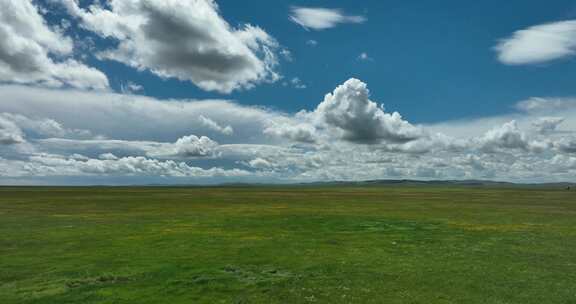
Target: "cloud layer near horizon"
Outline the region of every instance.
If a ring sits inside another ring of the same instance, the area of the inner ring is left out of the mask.
[[[572,178],[576,171],[576,103],[569,99],[559,100],[542,98],[519,102],[517,114],[467,121],[454,121],[431,125],[415,125],[403,119],[399,113],[385,111],[383,106],[371,100],[367,85],[360,80],[350,79],[325,96],[315,109],[292,114],[240,105],[224,100],[159,100],[148,97],[101,92],[43,89],[12,85],[0,86],[0,94],[11,102],[0,103],[0,179],[14,183],[42,180],[47,183],[55,177],[62,181],[67,177],[88,182],[103,176],[155,183],[247,181],[290,182],[326,180],[353,180],[387,178],[452,179],[491,179],[521,181],[557,181]]]

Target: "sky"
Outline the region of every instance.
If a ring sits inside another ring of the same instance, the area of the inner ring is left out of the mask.
[[[342,180],[403,179],[443,180],[484,179],[517,182],[576,182],[576,88],[573,84],[576,49],[576,1],[412,1],[365,1],[103,0],[0,0],[0,184],[47,184],[70,185],[105,184],[207,184],[235,182],[261,182],[284,183]]]

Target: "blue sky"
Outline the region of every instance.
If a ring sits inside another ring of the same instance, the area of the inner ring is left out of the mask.
[[[534,96],[574,95],[576,89],[570,76],[576,67],[573,59],[530,66],[507,66],[498,62],[493,48],[497,42],[515,31],[532,25],[568,19],[576,15],[576,1],[555,1],[544,4],[539,1],[477,1],[473,2],[451,1],[432,2],[422,1],[297,1],[218,1],[222,15],[232,25],[249,23],[263,27],[292,53],[293,61],[284,61],[278,69],[287,80],[297,76],[307,87],[303,89],[282,86],[282,80],[272,84],[264,84],[255,89],[225,94],[206,92],[191,85],[187,81],[162,80],[150,73],[136,71],[116,62],[94,62],[96,66],[108,74],[114,88],[128,80],[144,85],[146,95],[162,98],[219,98],[234,99],[240,103],[263,105],[291,112],[314,108],[327,92],[350,77],[360,78],[370,84],[374,100],[382,102],[390,109],[399,111],[415,122],[423,123],[470,117],[478,117],[513,111],[513,105],[518,101]],[[344,25],[322,31],[306,30],[290,21],[288,15],[292,6],[326,6],[340,8],[350,14],[367,16],[364,24]],[[357,59],[365,51],[373,60],[366,62]],[[311,39],[319,42],[314,48],[305,43]]]
[[[576,91],[573,78],[576,52],[576,1],[347,1],[121,0],[0,0],[0,184],[134,184],[157,183],[290,182],[383,179],[488,179],[521,182],[573,181],[576,174]]]

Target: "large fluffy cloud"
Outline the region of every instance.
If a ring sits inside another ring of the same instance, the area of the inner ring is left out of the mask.
[[[423,130],[402,119],[401,115],[397,112],[390,113],[386,113],[383,108],[369,99],[369,92],[366,84],[359,80],[352,78],[336,88],[333,92],[326,95],[323,102],[320,103],[314,113],[320,119],[328,125],[335,127],[341,131],[344,139],[356,142],[374,143],[379,141],[400,142],[408,142],[424,136]]]
[[[383,143],[396,144],[406,143],[429,136],[422,128],[415,126],[404,120],[398,112],[386,113],[382,106],[369,99],[369,91],[365,82],[352,78],[337,87],[332,93],[328,93],[315,110],[311,112],[304,111],[298,112],[291,120],[280,119],[271,123],[265,130],[266,134],[287,138],[296,142],[311,143],[322,141],[342,140],[354,143],[373,144]]]
[[[513,65],[540,63],[572,56],[576,53],[576,20],[569,20],[533,26],[516,32],[510,37],[502,40],[495,48],[498,53],[498,59],[503,63]]]
[[[496,127],[490,130],[482,137],[478,138],[478,142],[481,148],[487,151],[493,152],[499,149],[517,149],[526,150],[530,148],[530,143],[525,133],[519,129],[516,121],[510,121],[498,127]]]
[[[104,89],[108,87],[108,79],[103,73],[72,58],[73,48],[73,43],[71,39],[63,35],[58,31],[49,27],[30,0],[0,0],[0,82],[6,82],[43,85],[53,87],[70,86],[87,89]]]
[[[277,41],[258,26],[246,25],[239,28],[233,28],[220,16],[217,4],[211,0],[111,0],[107,6],[94,4],[85,10],[78,6],[75,0],[61,0],[67,7],[69,12],[80,19],[83,27],[103,37],[115,39],[118,43],[118,47],[100,53],[100,57],[118,61],[142,70],[146,69],[162,77],[190,81],[205,90],[227,93],[237,89],[250,88],[261,82],[274,81],[279,77],[274,70],[277,63],[275,51],[278,47]]]
[[[364,16],[346,15],[339,9],[311,7],[291,7],[290,20],[302,26],[307,29],[320,30],[331,28],[343,23],[361,23],[367,20]]]

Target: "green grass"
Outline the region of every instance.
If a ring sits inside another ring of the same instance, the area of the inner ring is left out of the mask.
[[[417,303],[576,303],[576,193],[554,189],[443,187],[391,187],[374,187],[113,188],[0,188],[0,303],[34,304],[39,303]]]

